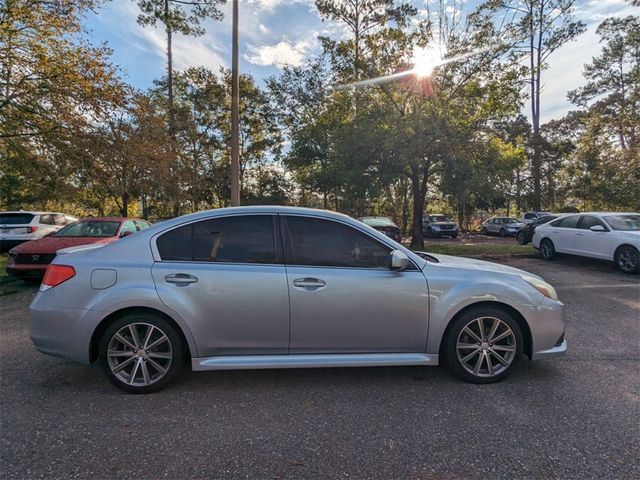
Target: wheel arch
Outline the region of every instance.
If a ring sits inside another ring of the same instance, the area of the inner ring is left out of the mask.
[[[630,243],[622,243],[615,248],[613,255],[612,260],[615,261],[617,255],[621,248],[622,249],[624,247],[630,247],[634,249],[640,253],[640,250],[635,246]]]
[[[445,346],[453,324],[457,318],[471,310],[483,307],[488,307],[497,308],[512,316],[519,326],[524,340],[523,351],[528,358],[532,359],[532,349],[533,345],[531,332],[528,323],[522,314],[515,308],[505,303],[497,301],[482,301],[469,304],[462,308],[453,315],[449,321],[441,338],[439,348],[439,359],[445,359]]]
[[[98,354],[100,339],[110,324],[114,321],[126,315],[136,313],[144,313],[156,315],[163,318],[172,324],[179,336],[182,342],[184,350],[190,357],[196,357],[195,352],[187,339],[185,333],[178,323],[168,314],[152,307],[125,307],[111,313],[101,320],[94,330],[91,337],[89,349],[89,359],[90,363],[94,363],[98,358]]]

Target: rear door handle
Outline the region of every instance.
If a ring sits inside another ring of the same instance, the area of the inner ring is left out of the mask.
[[[326,286],[326,282],[320,279],[314,278],[299,278],[294,280],[294,286],[312,290],[320,288]]]
[[[169,274],[165,276],[165,282],[169,283],[180,284],[186,285],[187,284],[197,283],[198,278],[192,275],[187,274],[183,273],[177,273],[175,274]]]
[[[581,233],[576,233],[577,236],[582,236],[585,234]]]

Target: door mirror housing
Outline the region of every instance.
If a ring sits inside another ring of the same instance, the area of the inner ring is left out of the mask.
[[[594,232],[603,232],[608,231],[601,225],[594,225],[590,227],[590,230]]]
[[[390,269],[399,271],[404,270],[410,266],[411,262],[409,258],[408,258],[406,254],[399,250],[393,250],[390,254]]]

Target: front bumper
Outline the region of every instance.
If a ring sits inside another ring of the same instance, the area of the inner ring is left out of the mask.
[[[535,360],[560,356],[565,354],[567,349],[567,342],[565,336],[566,324],[564,318],[564,305],[560,302],[545,298],[541,304],[536,307],[517,307],[527,321],[531,335],[531,359]]]

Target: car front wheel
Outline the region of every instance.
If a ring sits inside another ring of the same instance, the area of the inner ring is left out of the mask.
[[[521,245],[525,245],[527,243],[526,238],[524,232],[518,232],[516,236],[517,243]]]
[[[551,260],[555,258],[556,253],[554,245],[552,241],[548,239],[543,239],[540,243],[540,250],[542,258],[547,260]]]
[[[468,311],[456,319],[449,330],[446,341],[446,359],[450,369],[457,376],[466,381],[480,384],[497,382],[507,377],[513,370],[523,352],[523,338],[518,323],[508,314],[499,308],[480,308]]]
[[[621,246],[616,253],[615,258],[615,262],[622,272],[630,274],[634,274],[639,272],[640,260],[640,256],[638,250],[631,246]]]
[[[130,393],[151,393],[164,387],[178,374],[183,365],[184,351],[180,337],[171,323],[160,316],[143,313],[126,315],[113,322],[106,330],[100,342],[99,356],[104,370],[110,381],[119,388]]]
[[[484,235],[488,235],[488,231],[486,227],[483,227],[481,231],[481,234]]]

